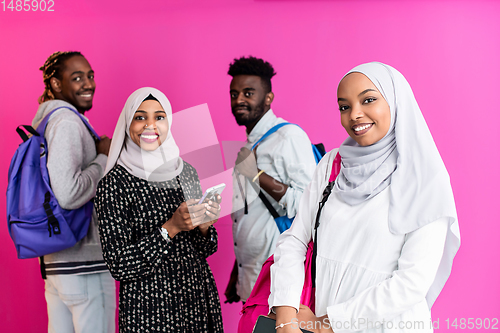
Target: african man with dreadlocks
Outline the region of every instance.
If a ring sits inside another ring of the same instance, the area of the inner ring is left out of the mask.
[[[230,65],[228,74],[233,77],[230,86],[230,96],[232,113],[238,125],[246,127],[247,142],[238,154],[233,178],[233,230],[234,248],[236,259],[225,294],[228,302],[246,301],[257,279],[263,263],[274,251],[277,239],[280,233],[272,215],[295,217],[301,195],[307,185],[311,180],[316,165],[310,140],[305,132],[298,126],[290,125],[281,127],[257,145],[256,149],[250,150],[266,132],[278,124],[288,123],[283,119],[277,117],[271,108],[274,97],[270,80],[275,74],[273,67],[266,61],[251,56],[237,59]],[[274,209],[272,214],[268,205]]]
[[[43,118],[56,109],[50,116],[45,132],[48,153],[47,166],[53,192],[62,208],[70,210],[83,206],[95,196],[97,185],[104,172],[110,145],[110,139],[104,136],[96,143],[86,126],[73,109],[82,114],[91,109],[95,89],[94,72],[85,57],[79,52],[56,52],[50,56],[42,67],[45,90],[38,100],[40,105],[32,123],[35,128]],[[115,332],[115,311],[116,307],[115,284],[104,262],[99,240],[96,217],[94,212],[87,236],[70,248],[40,258],[42,273],[45,279],[45,296],[47,303],[49,322],[48,331],[56,333],[76,332],[107,333]]]

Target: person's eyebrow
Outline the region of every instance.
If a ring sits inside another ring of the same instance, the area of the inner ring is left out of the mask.
[[[369,88],[370,89],[367,89],[361,92],[358,96],[359,97],[365,94],[370,91],[377,92],[377,90]]]
[[[167,113],[163,110],[158,110],[156,111],[154,112],[156,113]],[[147,111],[141,110],[137,110],[136,113],[140,112],[141,113],[147,113]]]
[[[246,87],[248,88],[244,88],[241,90],[245,92],[248,91],[256,91],[256,89],[251,87]],[[232,89],[231,88],[230,93],[238,93],[238,90],[234,89]]]
[[[76,74],[86,74],[82,71],[76,71],[72,73],[71,76],[75,75]],[[91,70],[87,73],[91,74],[94,74],[94,70]]]
[[[377,90],[369,88],[370,89],[367,89],[361,92],[358,96],[359,97],[365,94],[370,91],[377,92]],[[347,99],[339,97],[338,100],[339,101],[347,101]]]

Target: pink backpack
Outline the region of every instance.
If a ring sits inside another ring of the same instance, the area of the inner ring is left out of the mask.
[[[259,316],[262,315],[267,316],[269,309],[268,300],[270,293],[270,267],[275,262],[272,255],[264,263],[260,273],[249,297],[243,307],[238,327],[238,333],[251,333]],[[305,278],[300,303],[306,305],[314,312],[315,310],[315,288],[314,284],[315,276],[315,259],[316,255],[313,240],[308,245],[305,262]],[[332,170],[330,176],[328,185],[323,193],[323,197],[316,217],[315,234],[315,239],[317,239],[317,228],[319,225],[319,218],[322,207],[327,200],[333,186],[333,183],[339,173],[341,160],[340,154],[337,153],[332,165]]]

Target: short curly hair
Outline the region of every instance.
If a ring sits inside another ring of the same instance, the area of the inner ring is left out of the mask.
[[[242,57],[238,59],[235,58],[233,63],[231,63],[229,67],[228,74],[233,77],[240,75],[251,75],[260,76],[264,90],[268,93],[272,91],[271,78],[276,74],[272,65],[268,62],[262,59],[251,56],[247,57]]]

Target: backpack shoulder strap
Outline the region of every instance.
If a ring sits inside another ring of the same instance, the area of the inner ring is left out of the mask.
[[[21,125],[16,128],[16,132],[19,134],[23,141],[24,142],[26,142],[30,137],[29,135],[24,132],[21,128],[22,127],[32,136],[40,136],[40,135],[32,126],[26,125]]]
[[[284,122],[285,123],[281,123],[274,126],[265,133],[252,147],[251,150],[254,150],[257,145],[262,141],[282,127],[286,125],[295,125],[295,124]]]
[[[315,226],[314,228],[316,231],[319,226],[319,221],[322,209],[329,197],[333,188],[335,180],[338,175],[340,171],[341,165],[341,157],[339,153],[337,152],[332,164],[331,171],[329,179],[329,181],[323,192],[322,198],[319,204],[319,208],[316,217]],[[313,240],[316,240],[316,236],[315,239]]]
[[[333,162],[330,176],[329,181],[325,189],[324,189],[322,198],[320,202],[316,217],[314,229],[314,238],[313,251],[311,265],[311,275],[313,289],[315,286],[316,268],[317,246],[317,231],[320,223],[319,223],[322,210],[330,195],[334,185],[335,180],[338,175],[340,171],[341,163],[341,157],[338,151]]]
[[[98,135],[82,114],[80,114],[77,110],[70,108],[66,106],[63,106],[56,108],[46,115],[39,124],[37,128],[37,132],[41,135],[43,136],[48,122],[51,115],[55,112],[61,109],[67,109],[72,111],[79,116],[79,117],[88,129],[90,133],[94,138],[94,140],[95,140],[99,141],[100,139],[99,135]]]
[[[341,157],[338,151],[337,153],[332,164],[332,167],[329,179],[329,182],[334,182],[340,172],[341,166]]]
[[[258,145],[262,141],[270,135],[272,134],[282,127],[288,125],[294,125],[298,126],[298,125],[286,122],[282,123],[281,123],[274,126],[270,129],[252,146],[251,150],[253,151]],[[275,219],[279,217],[279,215],[272,205],[262,192],[262,190],[259,190],[259,196],[270,213],[273,217]]]

